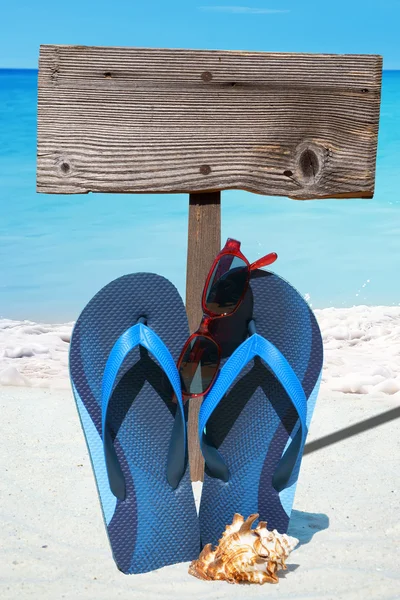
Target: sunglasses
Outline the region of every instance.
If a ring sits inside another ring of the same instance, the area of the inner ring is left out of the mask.
[[[202,303],[203,317],[198,330],[189,337],[184,346],[178,361],[177,366],[180,376],[183,396],[185,400],[189,397],[196,397],[206,395],[213,384],[218,372],[221,358],[221,348],[219,344],[212,336],[209,330],[210,323],[215,319],[230,316],[237,310],[244,298],[249,284],[251,271],[271,264],[277,260],[277,253],[270,253],[251,264],[240,251],[240,242],[233,239],[228,239],[225,246],[215,258],[206,280],[202,296]]]

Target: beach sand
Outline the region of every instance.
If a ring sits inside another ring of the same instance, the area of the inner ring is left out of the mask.
[[[116,568],[111,556],[89,458],[72,396],[69,391],[3,387],[1,391],[2,439],[0,494],[1,500],[1,539],[0,593],[2,599],[105,599],[208,599],[268,597],[274,598],[387,599],[400,598],[400,489],[399,472],[400,456],[399,423],[395,420],[305,455],[298,486],[290,532],[300,539],[301,545],[289,556],[287,572],[282,572],[278,585],[253,586],[231,585],[224,582],[203,582],[188,575],[188,563],[175,565],[144,575],[123,575]],[[398,396],[377,397],[329,392],[320,395],[307,443],[400,405]]]
[[[279,585],[235,586],[222,582],[203,582],[188,575],[188,563],[175,565],[148,574],[125,576],[118,571],[112,559],[88,454],[68,380],[68,350],[72,324],[50,325],[21,321],[0,320],[0,402],[2,439],[0,493],[0,594],[2,599],[137,599],[198,600],[254,597],[375,600],[400,598],[400,453],[399,418],[314,450],[312,442],[400,406],[400,307],[359,307],[347,309],[327,309],[316,311],[324,340],[325,362],[320,394],[308,438],[308,450],[304,456],[289,533],[300,539],[300,546],[289,556],[287,572],[281,572]],[[201,483],[194,483],[195,494],[200,497]]]

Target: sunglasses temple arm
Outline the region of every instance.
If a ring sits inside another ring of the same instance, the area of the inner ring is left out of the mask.
[[[250,265],[249,269],[252,271],[269,265],[273,263],[277,260],[278,256],[275,252],[273,252],[259,259]]]

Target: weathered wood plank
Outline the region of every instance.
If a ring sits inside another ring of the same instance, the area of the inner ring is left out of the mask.
[[[201,298],[206,278],[213,261],[221,248],[221,212],[220,207],[221,195],[218,191],[214,193],[205,193],[191,194],[189,202],[188,253],[186,287],[186,303],[190,332],[194,332],[200,324],[202,316]],[[191,479],[195,481],[203,480],[204,463],[201,452],[198,439],[198,415],[202,399],[190,398],[189,403],[188,439]]]
[[[51,193],[120,192],[146,193],[199,192],[227,189],[243,189],[262,194],[287,196],[297,199],[333,197],[373,197],[381,84],[382,58],[374,55],[327,55],[89,47],[79,46],[41,46],[39,67],[37,191]]]

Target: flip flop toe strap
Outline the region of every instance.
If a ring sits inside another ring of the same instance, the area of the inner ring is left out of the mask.
[[[199,418],[199,435],[201,447],[206,464],[210,474],[226,482],[229,478],[229,470],[222,455],[211,443],[206,434],[207,423],[212,414],[242,369],[256,356],[260,357],[284,388],[298,415],[298,430],[285,450],[278,464],[272,479],[272,485],[278,493],[290,485],[290,478],[300,456],[304,445],[307,434],[306,418],[307,414],[307,400],[300,381],[284,356],[273,344],[258,334],[253,334],[235,351],[222,368],[217,380],[201,406]]]
[[[137,346],[141,346],[147,349],[158,361],[170,381],[177,400],[176,414],[171,437],[166,468],[166,476],[168,481],[173,488],[177,487],[185,471],[186,461],[186,428],[179,375],[174,361],[168,349],[158,335],[151,329],[143,323],[138,323],[124,332],[115,343],[108,358],[103,375],[102,386],[102,433],[104,453],[110,489],[115,496],[121,500],[125,500],[126,492],[125,479],[116,453],[108,420],[110,403],[119,371],[127,355]],[[149,419],[151,416],[151,409],[149,405]]]

